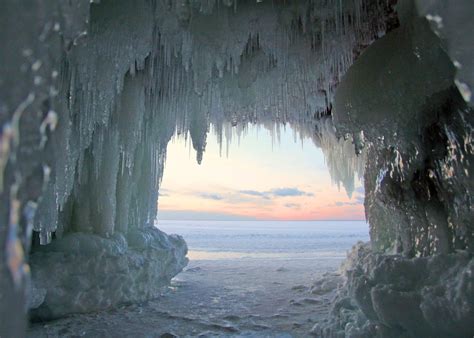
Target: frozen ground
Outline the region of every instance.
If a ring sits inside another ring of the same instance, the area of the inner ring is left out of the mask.
[[[177,232],[186,238],[190,247],[190,265],[177,276],[158,299],[139,305],[124,306],[118,309],[92,314],[78,315],[52,322],[33,324],[29,332],[30,337],[78,336],[93,337],[101,336],[114,337],[159,337],[168,334],[179,336],[302,337],[308,335],[312,327],[326,317],[339,277],[336,273],[346,251],[358,240],[367,240],[367,227],[364,222],[350,223],[287,223],[275,223],[247,222],[243,225],[233,222],[189,222],[159,224],[160,228],[168,232]],[[323,276],[324,284],[317,283]],[[298,238],[301,245],[294,245]]]

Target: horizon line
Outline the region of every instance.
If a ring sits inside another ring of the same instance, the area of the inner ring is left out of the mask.
[[[290,220],[268,219],[240,219],[242,220],[236,219],[232,220],[218,219],[173,219],[159,218],[161,219],[156,219],[156,221],[161,221],[159,220],[166,221],[212,221],[231,222],[235,222],[239,221],[244,222],[260,222],[258,221],[265,222],[271,221],[280,222],[289,222],[287,221],[296,222],[321,221],[332,221],[336,222],[345,221],[363,221],[367,222],[367,220],[365,219],[309,219],[305,220],[297,219],[299,220],[294,220],[288,219]]]

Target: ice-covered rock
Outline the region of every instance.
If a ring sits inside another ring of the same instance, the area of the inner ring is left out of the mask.
[[[126,237],[120,234],[107,238],[85,233],[72,233],[34,252],[30,258],[35,286],[30,293],[31,315],[33,319],[53,319],[73,313],[89,312],[114,306],[125,303],[139,302],[159,296],[162,289],[187,263],[187,247],[181,236],[167,235],[155,228],[131,231]],[[35,300],[42,295],[43,301]]]
[[[463,251],[447,254],[437,254],[429,257],[407,258],[401,255],[386,255],[372,251],[369,244],[360,243],[353,248],[344,267],[344,272],[347,278],[344,286],[340,289],[327,322],[319,325],[316,333],[330,337],[342,336],[351,337],[423,337],[433,336],[456,337],[470,337],[474,332],[470,321],[474,315],[474,286],[473,279],[474,259],[471,252]]]
[[[371,228],[371,237],[375,250],[402,252],[408,256],[416,256],[450,252],[454,249],[465,249],[472,251],[474,244],[472,194],[474,187],[472,162],[474,158],[472,135],[472,110],[463,99],[455,85],[455,67],[443,48],[441,40],[431,29],[427,20],[418,16],[414,8],[407,8],[402,17],[403,24],[373,44],[357,61],[342,80],[336,95],[334,109],[334,118],[339,130],[357,135],[362,131],[367,145],[368,159],[365,172],[366,212]],[[409,1],[404,1],[399,4],[408,6]],[[380,95],[373,94],[384,88]]]
[[[473,172],[472,110],[456,82],[456,64],[430,20],[414,1],[399,1],[398,7],[401,26],[372,44],[351,67],[341,82],[335,96],[333,115],[335,124],[341,132],[356,135],[363,133],[367,151],[367,159],[364,177],[366,197],[365,202],[366,214],[370,224],[371,244],[356,246],[348,261],[346,286],[341,290],[327,323],[318,327],[319,333],[326,336],[366,337],[370,336],[391,337],[422,337],[427,336],[470,337],[474,332],[468,318],[473,316],[473,248],[474,243],[472,193],[474,187]]]

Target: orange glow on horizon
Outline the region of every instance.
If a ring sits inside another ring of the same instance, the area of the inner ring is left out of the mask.
[[[259,138],[257,129],[251,127],[247,136],[240,141],[240,148],[231,149],[229,158],[219,156],[219,146],[214,137],[209,136],[202,165],[197,165],[193,151],[186,150],[184,140],[170,142],[159,202],[159,216],[164,217],[171,212],[180,212],[180,219],[184,219],[187,212],[247,217],[259,220],[365,220],[363,201],[364,195],[361,182],[357,180],[352,198],[348,197],[345,190],[333,185],[321,151],[307,140],[303,145],[295,144],[292,133],[286,131],[282,133],[280,145],[273,147],[271,139],[268,135]]]

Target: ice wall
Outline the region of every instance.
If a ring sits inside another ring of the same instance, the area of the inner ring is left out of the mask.
[[[431,29],[427,20],[414,7],[406,9],[407,13],[401,16],[402,25],[372,45],[347,73],[340,85],[335,100],[334,119],[339,130],[357,134],[363,133],[371,160],[367,162],[365,177],[367,195],[366,204],[368,219],[372,227],[371,241],[377,250],[393,250],[409,256],[424,256],[436,253],[446,253],[456,249],[472,249],[474,242],[472,230],[472,209],[471,192],[473,187],[472,174],[472,110],[456,84],[456,67],[443,47],[442,41]],[[380,88],[384,88],[382,95],[373,95]]]
[[[345,336],[356,337],[379,336],[426,337],[430,336],[471,337],[474,332],[470,319],[474,317],[474,262],[473,258],[474,238],[472,193],[474,187],[473,174],[473,113],[470,99],[465,90],[472,79],[469,75],[473,50],[452,44],[469,33],[470,22],[463,22],[464,15],[455,15],[449,4],[433,1],[428,13],[425,4],[408,1],[398,1],[401,26],[374,43],[351,67],[339,85],[334,102],[334,120],[340,131],[357,134],[363,133],[367,150],[367,159],[364,178],[366,195],[365,202],[366,215],[370,224],[371,245],[355,247],[347,272],[347,282],[334,306],[330,322],[317,328],[315,332],[325,336]],[[440,38],[444,21],[453,35]],[[472,2],[464,2],[464,11],[473,11]],[[451,22],[458,20],[455,33]],[[460,85],[460,81],[465,81],[466,87]]]
[[[0,294],[1,301],[0,312],[0,336],[22,336],[25,320],[25,288],[30,268],[26,263],[26,257],[30,248],[34,214],[46,180],[51,172],[50,152],[45,151],[45,141],[57,125],[58,106],[55,99],[58,95],[59,66],[64,44],[70,44],[78,33],[85,28],[90,6],[87,1],[55,4],[51,1],[3,1],[0,5],[0,40],[3,46],[1,54],[0,71],[0,122],[1,126],[0,185],[1,198],[0,211]],[[69,17],[76,18],[66,25]]]

